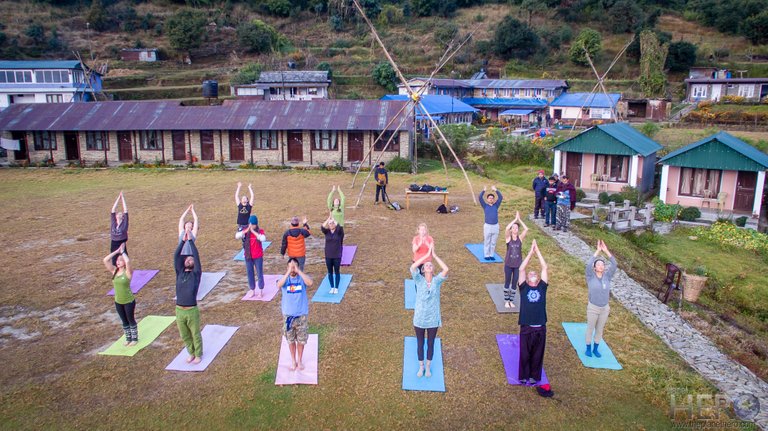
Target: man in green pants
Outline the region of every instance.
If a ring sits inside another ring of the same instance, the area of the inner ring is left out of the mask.
[[[174,255],[174,262],[176,274],[176,320],[180,335],[186,346],[189,355],[187,363],[200,364],[203,350],[200,326],[200,314],[197,305],[197,297],[202,271],[198,252],[193,238],[186,241],[189,245],[188,250],[191,250],[192,255],[182,255],[184,241],[180,241]]]

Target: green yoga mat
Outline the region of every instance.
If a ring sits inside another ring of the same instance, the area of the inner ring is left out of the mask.
[[[170,325],[176,321],[175,316],[156,316],[150,315],[138,322],[138,330],[139,340],[137,344],[133,346],[124,346],[125,339],[124,335],[107,349],[98,353],[101,355],[126,356],[133,356],[139,351],[150,344]]]

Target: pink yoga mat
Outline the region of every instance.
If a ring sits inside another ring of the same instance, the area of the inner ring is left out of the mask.
[[[519,335],[515,334],[497,334],[496,337],[507,379],[508,384],[513,385],[521,385],[518,377],[519,369]],[[542,368],[542,379],[539,384],[548,384],[549,382],[545,370]]]
[[[215,358],[239,328],[239,327],[216,325],[206,325],[201,332],[203,340],[203,350],[202,361],[198,364],[192,364],[185,362],[189,355],[185,347],[181,351],[175,358],[165,369],[168,370],[194,372],[204,371],[207,367]]]
[[[256,292],[253,297],[248,297],[248,291],[242,299],[244,301],[257,301],[268,302],[272,300],[275,296],[278,291],[277,283],[282,276],[280,275],[264,275],[264,287],[261,298],[256,296],[258,293],[258,284],[255,290]]]
[[[132,276],[130,283],[130,288],[133,294],[138,293],[160,270],[134,270]],[[114,289],[112,289],[106,294],[109,296],[114,296]]]
[[[342,252],[341,265],[344,266],[350,266],[353,260],[356,253],[357,247],[355,244],[350,246],[343,246]]]
[[[292,365],[289,347],[285,337],[281,337],[282,341],[279,357],[275,385],[282,385],[307,384],[318,385],[318,334],[309,334],[308,341],[304,348],[302,362],[306,369],[292,371],[289,369]]]

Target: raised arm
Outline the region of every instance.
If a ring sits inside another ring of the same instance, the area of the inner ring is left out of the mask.
[[[608,257],[610,259],[611,267],[608,269],[607,274],[609,278],[614,275],[618,268],[617,262],[615,258],[612,254],[608,249],[604,241],[600,240],[600,245],[602,250]]]
[[[412,251],[414,254],[423,243],[423,239],[420,235],[416,235],[412,241]]]
[[[116,255],[120,253],[121,251],[122,250],[118,249],[103,258],[103,262],[107,271],[113,274],[116,268],[112,263],[112,258]]]
[[[335,189],[335,187],[334,185],[332,189],[329,193],[327,197],[327,208],[330,210],[332,210],[333,206],[333,197]]]
[[[254,201],[254,193],[252,188],[252,184],[249,184],[248,187],[250,197],[249,204],[252,205],[253,205]]]
[[[521,241],[524,241],[529,229],[527,226],[520,217],[520,214],[518,210],[516,213],[516,218],[519,223],[520,226],[522,226],[522,232],[519,232],[519,236]]]
[[[440,264],[441,270],[440,274],[438,275],[444,278],[446,277],[449,270],[449,269],[441,259],[435,254],[433,249],[432,254],[432,256],[436,263],[437,262],[439,266]]]
[[[500,190],[493,188],[496,190],[494,190],[497,195],[497,200],[495,203],[495,205],[500,206],[503,200],[503,197],[500,191]]]
[[[239,199],[241,187],[242,183],[240,182],[238,182],[234,197],[236,206],[240,204],[240,197]]]
[[[201,262],[200,263],[199,253],[194,240],[193,240],[188,241],[188,242],[191,248],[192,254],[192,256],[195,262],[195,266],[193,272],[197,274],[198,276],[201,275],[202,271]]]
[[[123,243],[120,248],[119,250],[122,256],[125,266],[125,273],[126,277],[130,280],[132,277],[132,266],[131,261],[129,257],[125,252],[125,243]]]
[[[179,240],[179,242],[173,256],[174,262],[174,268],[177,275],[184,271],[184,258],[181,254],[184,242]]]
[[[480,204],[482,207],[486,207],[487,205],[487,204],[484,199],[484,196],[486,192],[486,187],[484,187],[482,191],[480,193],[478,197],[478,200]]]
[[[185,219],[191,207],[191,204],[183,213],[180,218],[179,220],[178,227],[179,235],[181,235],[184,233],[184,229]]]
[[[123,209],[123,212],[127,214],[128,210],[128,208],[125,199],[124,194],[121,190],[120,197]]]
[[[258,228],[252,230],[253,234],[256,235],[257,239],[261,242],[267,241],[266,240],[266,235],[262,233],[259,232]]]
[[[199,226],[199,220],[194,208],[194,207],[193,203],[190,207],[191,212],[193,217],[193,223],[192,234],[195,239],[197,238]]]
[[[337,190],[339,194],[340,202],[340,210],[343,211],[345,207],[345,196],[343,192],[339,186],[337,186]]]
[[[122,192],[117,196],[117,197],[111,210],[111,213],[116,213],[117,208],[119,203],[120,203]]]
[[[284,275],[279,279],[277,283],[277,287],[281,289],[285,284],[289,275],[290,275],[291,267],[293,265],[287,265],[287,269]]]
[[[411,265],[410,270],[411,273],[424,263],[431,257],[432,253],[433,247],[430,247],[430,251],[426,254],[417,260]]]
[[[548,268],[546,263],[540,251],[538,246],[534,240],[532,247],[535,251],[540,263],[541,267],[541,280],[548,284]]]
[[[517,282],[518,286],[526,281],[527,274],[526,269],[529,262],[533,255],[534,251],[534,247],[533,244],[528,253],[519,268],[519,276]]]
[[[312,278],[299,269],[297,267],[297,273],[302,279],[307,287],[311,287],[313,286],[313,282]]]

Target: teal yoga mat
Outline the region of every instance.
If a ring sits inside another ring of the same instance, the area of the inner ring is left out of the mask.
[[[567,322],[563,322],[562,325],[570,342],[575,349],[584,367],[617,370],[621,370],[622,366],[618,362],[610,348],[604,340],[599,346],[600,359],[594,356],[590,357],[586,356],[586,339],[585,341],[587,324],[585,323]]]
[[[494,260],[484,260],[484,244],[465,244],[466,247],[474,257],[475,256],[480,263],[503,263],[503,259],[497,254],[499,253],[494,252]]]
[[[417,342],[416,337],[405,337],[404,342],[404,351],[403,374],[402,386],[403,390],[420,391],[445,392],[444,370],[441,345],[441,338],[436,338],[435,342],[433,359],[431,363],[431,376],[427,377],[423,376],[419,378],[417,374],[419,367],[417,353]],[[425,357],[427,350],[425,339]]]
[[[338,286],[338,293],[334,294],[329,294],[330,284],[327,274],[323,279],[320,285],[313,296],[310,302],[340,303],[342,300],[351,282],[352,274],[340,274],[340,286]]]

